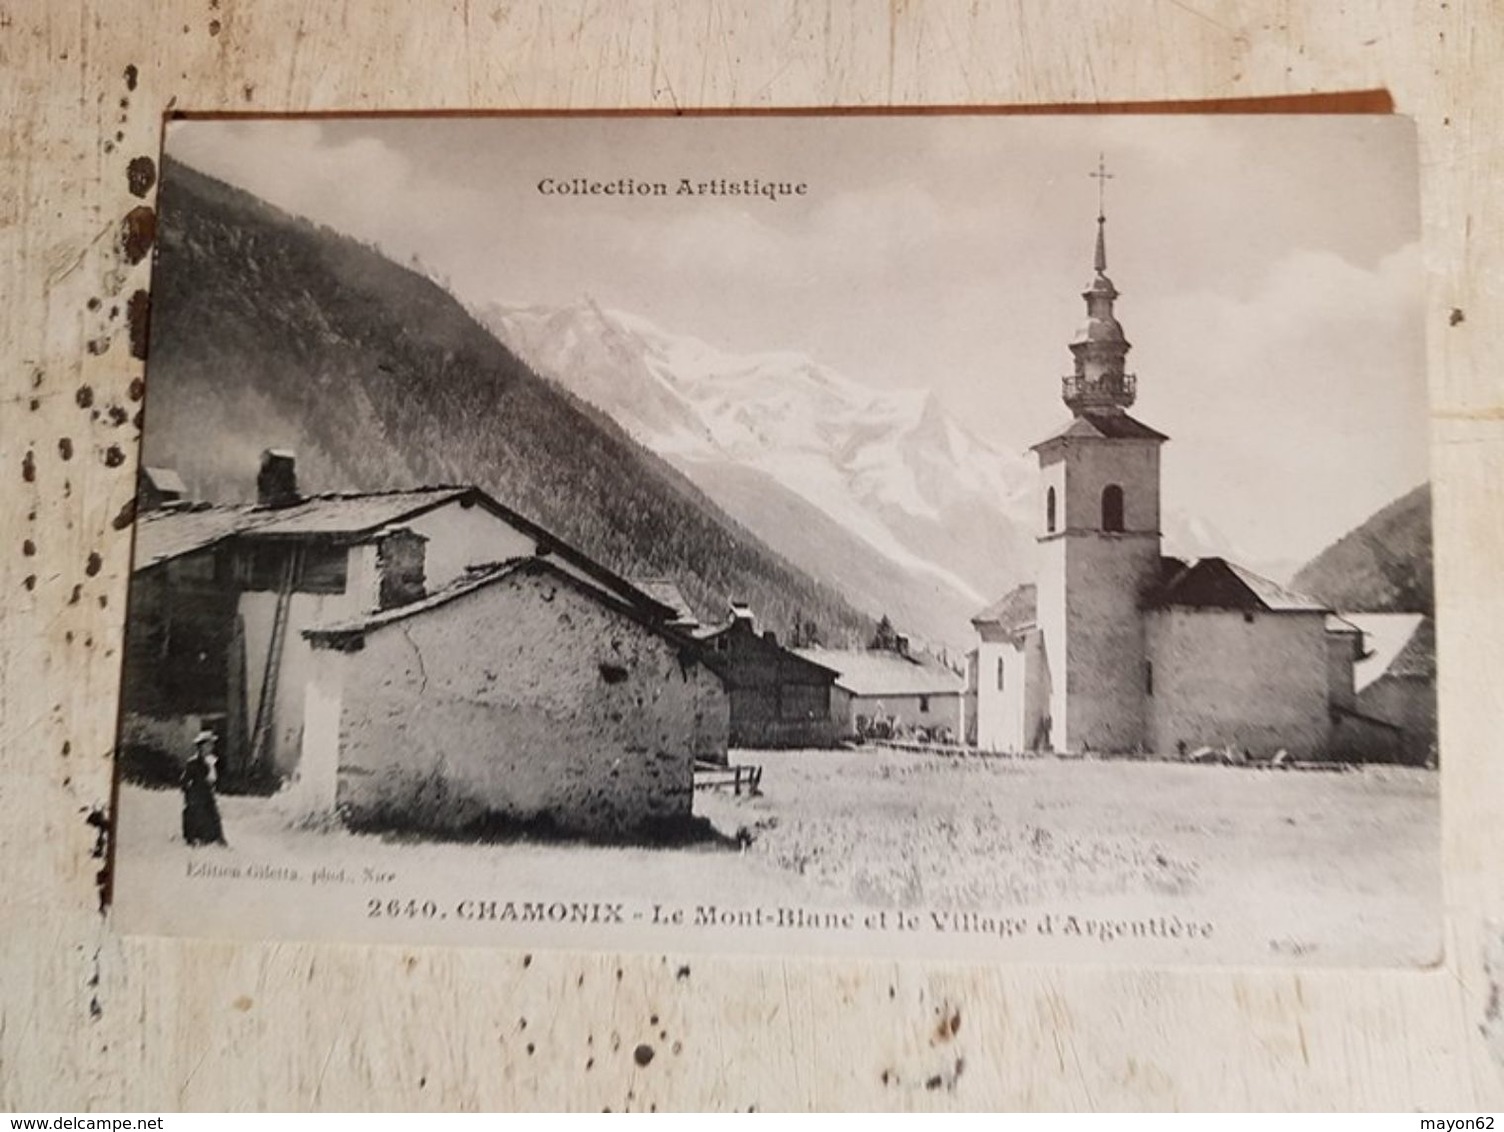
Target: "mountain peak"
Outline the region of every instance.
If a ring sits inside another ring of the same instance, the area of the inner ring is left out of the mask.
[[[842,531],[823,540],[831,547],[859,540],[914,592],[929,593],[932,604],[954,609],[905,626],[914,634],[961,644],[966,638],[964,614],[993,589],[1000,571],[1023,568],[1022,550],[1013,565],[999,562],[999,546],[1024,546],[1029,502],[1020,489],[1031,481],[1023,456],[1005,456],[968,433],[931,388],[876,388],[796,350],[771,349],[740,355],[688,335],[672,334],[639,315],[571,305],[546,322],[493,308],[492,329],[536,368],[608,413],[645,445],[664,456],[761,534],[786,553],[796,555],[795,540],[770,517],[789,515],[793,506],[749,503],[747,475],[762,477],[769,488],[788,493]],[[838,586],[850,573],[849,559],[822,561],[803,537],[795,561]],[[913,594],[894,591],[865,608],[872,613],[915,606]]]

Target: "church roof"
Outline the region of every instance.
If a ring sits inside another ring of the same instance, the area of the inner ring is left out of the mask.
[[[1005,633],[1013,633],[1036,624],[1037,614],[1037,587],[1033,584],[1027,583],[1017,587],[972,617],[972,624],[980,630],[984,628],[995,629]]]
[[[1150,595],[1146,604],[1151,608],[1181,608],[1281,612],[1330,613],[1327,606],[1316,600],[1291,590],[1218,557],[1208,557],[1191,564],[1172,558],[1162,559],[1163,572],[1161,583]]]
[[[1168,439],[1166,435],[1146,425],[1125,413],[1085,412],[1076,416],[1063,428],[1032,447],[1037,449],[1057,441],[1072,439],[1134,439],[1164,441]]]
[[[1354,683],[1358,692],[1383,676],[1431,679],[1435,677],[1435,642],[1434,621],[1420,613],[1344,613],[1342,618],[1362,630],[1365,651],[1354,667]]]

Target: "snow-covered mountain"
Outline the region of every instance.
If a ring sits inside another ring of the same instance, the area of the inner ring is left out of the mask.
[[[876,390],[797,353],[730,354],[695,338],[670,333],[635,315],[601,308],[589,300],[562,308],[486,306],[476,316],[531,366],[605,412],[642,444],[666,458],[737,519],[802,569],[841,588],[852,602],[937,645],[968,646],[970,615],[1033,572],[1034,466],[1025,453],[1005,453],[975,436],[947,413],[934,394],[924,389]],[[1217,535],[1185,525],[1185,549],[1197,552]]]

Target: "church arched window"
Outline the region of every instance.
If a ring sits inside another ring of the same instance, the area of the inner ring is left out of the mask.
[[[1055,533],[1057,524],[1057,505],[1055,488],[1052,486],[1047,489],[1046,502],[1046,523],[1047,533]]]
[[[1101,502],[1102,518],[1102,530],[1109,532],[1122,532],[1124,528],[1124,493],[1120,485],[1110,484],[1103,489]]]

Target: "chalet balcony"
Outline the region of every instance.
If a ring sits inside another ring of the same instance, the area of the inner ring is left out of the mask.
[[[1113,375],[1108,373],[1094,380],[1078,373],[1062,377],[1062,399],[1071,407],[1091,408],[1097,406],[1116,406],[1125,408],[1132,405],[1136,398],[1136,375],[1130,374]]]

